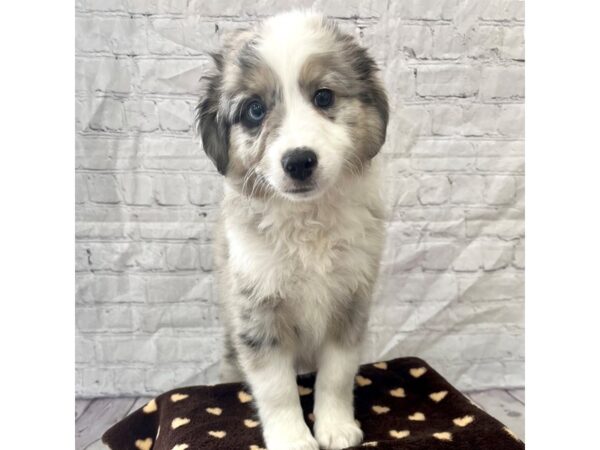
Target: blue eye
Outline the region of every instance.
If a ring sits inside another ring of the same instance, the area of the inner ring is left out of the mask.
[[[246,121],[249,126],[258,126],[265,116],[266,114],[266,108],[259,100],[255,100],[248,104],[245,110],[245,115]]]
[[[313,99],[313,102],[316,107],[324,109],[329,107],[333,105],[334,101],[334,92],[329,89],[320,89],[315,92]]]

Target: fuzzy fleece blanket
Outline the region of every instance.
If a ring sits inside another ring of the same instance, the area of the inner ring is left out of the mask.
[[[505,426],[472,403],[425,362],[417,358],[401,358],[361,366],[355,385],[355,403],[356,417],[364,433],[364,443],[352,449],[375,447],[382,449],[427,450],[445,449],[466,450],[503,450],[524,449],[524,444]],[[112,450],[206,450],[229,449],[260,450],[264,448],[259,421],[250,390],[240,382],[211,386],[201,386],[182,388],[162,394],[106,431],[101,440]],[[315,375],[298,376],[298,387],[306,423],[312,427],[313,390]]]

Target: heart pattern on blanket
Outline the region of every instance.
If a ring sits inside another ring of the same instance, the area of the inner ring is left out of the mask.
[[[430,399],[437,403],[438,403],[444,399],[448,393],[448,391],[438,391],[440,392],[436,392],[432,393],[429,395]]]
[[[222,414],[222,409],[217,407],[208,407],[210,408],[206,408],[206,410],[209,414],[216,415],[218,415],[217,416]]]
[[[424,361],[414,358],[405,358],[396,360],[377,362],[362,366],[354,378],[355,422],[364,432],[364,443],[359,448],[385,448],[391,450],[401,450],[407,448],[453,448],[501,448],[505,450],[524,450],[524,445],[515,434],[484,412],[474,406]],[[103,441],[112,450],[191,450],[198,448],[205,450],[231,449],[254,450],[266,450],[254,400],[248,385],[233,383],[221,385],[179,388],[150,400],[104,434]],[[298,376],[296,384],[303,415],[310,430],[314,435],[315,375]]]
[[[216,438],[221,439],[225,437],[227,433],[224,431],[221,430],[217,431],[209,431],[208,434]]]
[[[402,439],[410,435],[410,431],[408,430],[403,430],[399,431],[395,430],[390,430],[389,432],[390,436],[391,436],[397,439]]]
[[[424,421],[426,420],[425,415],[421,412],[416,412],[413,414],[408,416],[408,419],[411,421]]]
[[[421,367],[417,368],[411,368],[409,371],[412,377],[413,376],[415,378],[419,378],[427,372],[427,369],[424,367]]]
[[[452,441],[452,434],[449,432],[436,432],[438,433],[433,433],[433,436],[437,439],[444,441]]]
[[[249,394],[244,391],[239,391],[238,394],[238,398],[241,403],[247,403],[252,401],[253,399],[252,395]]]
[[[170,396],[172,402],[175,403],[188,398],[190,396],[186,394],[174,393],[176,394],[172,394],[171,397]]]
[[[460,427],[465,427],[474,421],[474,417],[470,415],[467,415],[463,417],[455,418],[453,421],[454,424]]]
[[[372,380],[369,379],[360,375],[357,375],[355,378],[356,383],[360,386],[362,387],[367,386],[372,384]]]
[[[298,392],[300,396],[305,396],[310,394],[314,391],[310,388],[299,385],[298,388]]]
[[[186,425],[190,423],[190,419],[188,418],[182,418],[178,417],[174,419],[173,419],[171,423],[171,427],[172,429],[176,429],[182,426]]]
[[[249,428],[253,428],[257,427],[260,423],[260,422],[249,419],[245,419],[244,421],[244,425]]]
[[[405,396],[405,391],[403,388],[399,387],[390,391],[390,395],[394,397],[400,398],[404,398]]]
[[[150,450],[152,446],[153,442],[153,440],[149,437],[145,439],[139,439],[135,441],[135,447],[140,450]]]
[[[174,450],[185,450],[189,448],[189,445],[187,444],[177,444],[171,449]]]
[[[153,399],[147,403],[143,408],[142,411],[147,414],[157,411],[157,404],[155,399]]]
[[[390,410],[390,408],[386,406],[374,405],[373,407],[372,405],[372,410],[377,414],[384,414],[389,412]]]

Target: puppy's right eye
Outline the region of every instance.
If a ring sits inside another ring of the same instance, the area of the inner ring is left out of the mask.
[[[247,105],[244,112],[244,116],[246,125],[250,127],[254,127],[259,126],[266,114],[266,108],[259,100],[254,100]]]

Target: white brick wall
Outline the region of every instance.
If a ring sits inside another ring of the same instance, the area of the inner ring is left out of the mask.
[[[220,177],[203,154],[192,131],[193,108],[197,100],[198,82],[209,62],[204,51],[216,47],[223,32],[294,5],[317,5],[369,48],[380,64],[393,109],[384,153],[391,210],[388,239],[364,361],[414,354],[425,358],[460,387],[523,386],[524,180],[524,83],[523,2],[514,0],[354,0],[314,1],[79,0],[76,12],[76,167],[77,393],[82,396],[156,393],[182,384],[215,382],[221,342],[211,257],[213,227],[222,190]]]

